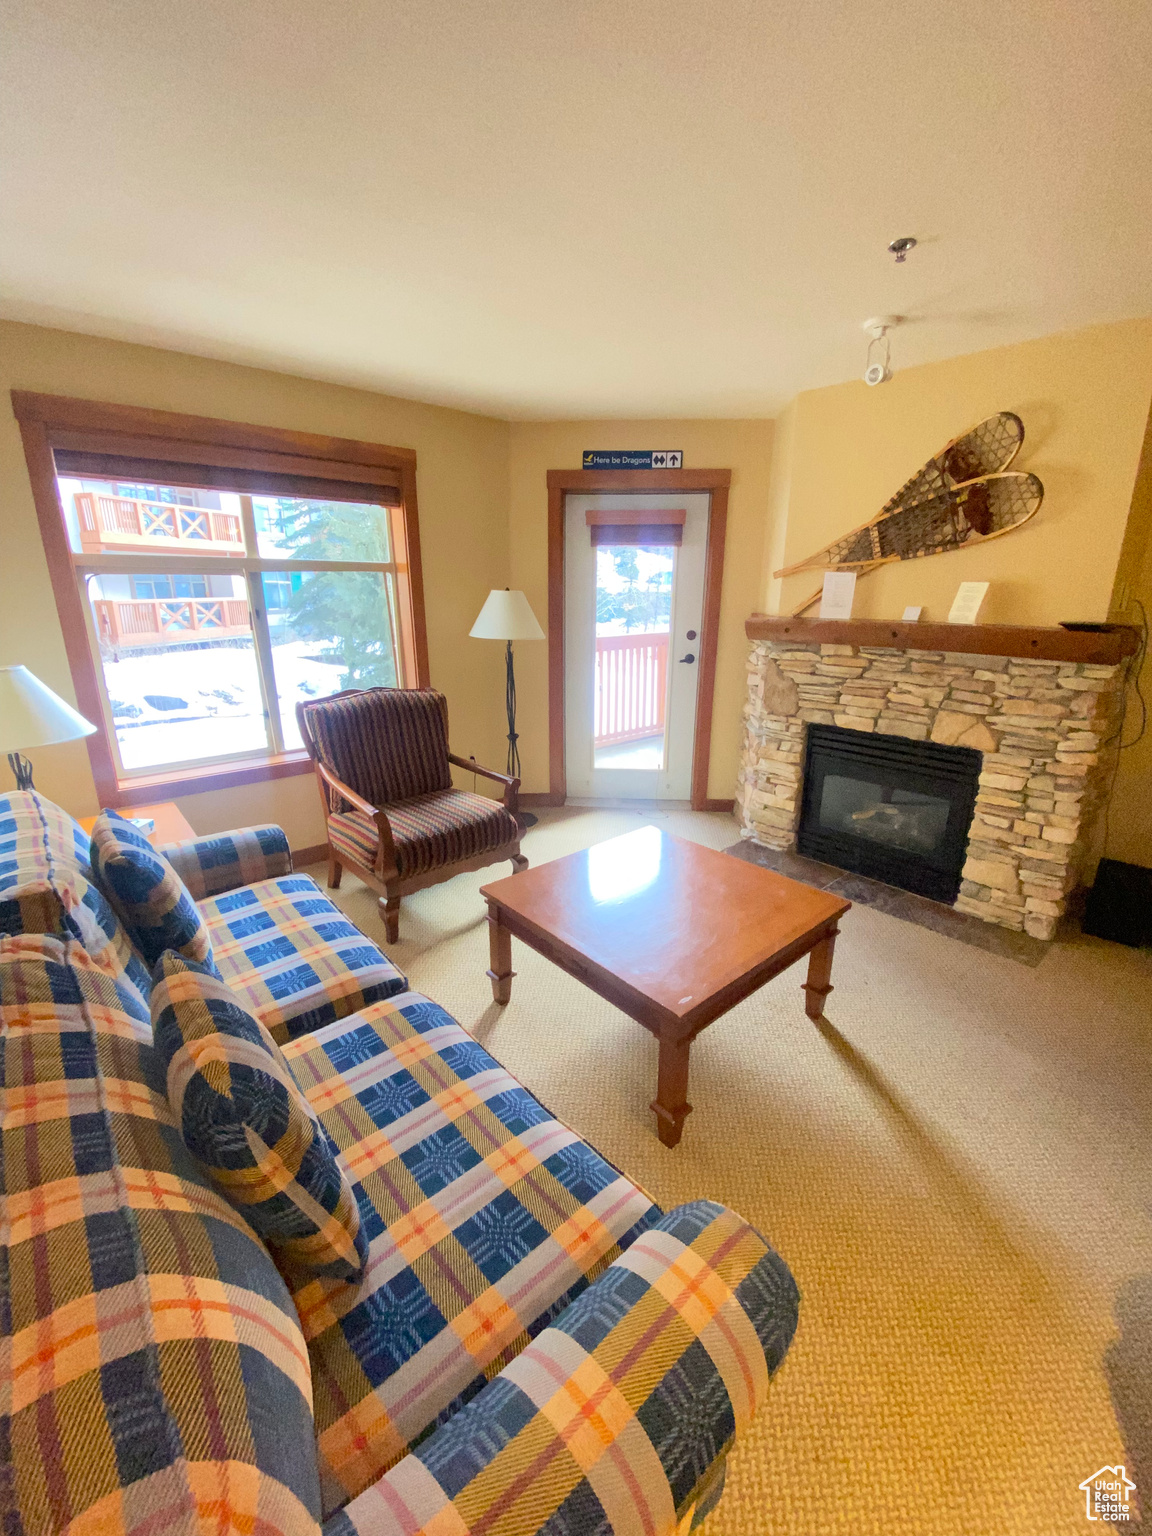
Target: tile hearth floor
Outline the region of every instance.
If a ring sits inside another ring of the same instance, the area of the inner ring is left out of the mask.
[[[790,850],[777,850],[746,840],[724,850],[732,855],[774,870],[789,878],[839,894],[859,905],[865,905],[988,952],[1034,967],[1042,961],[1050,945],[1031,936],[991,924],[927,898],[812,859]]]

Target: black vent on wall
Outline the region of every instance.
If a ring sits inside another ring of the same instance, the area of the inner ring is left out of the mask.
[[[809,726],[798,849],[804,855],[945,902],[953,902],[959,891],[982,759],[978,751],[884,735],[875,735],[823,725]]]

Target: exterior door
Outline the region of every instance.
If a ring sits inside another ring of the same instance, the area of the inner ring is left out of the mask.
[[[636,493],[568,494],[565,513],[565,749],[568,797],[689,800],[690,794],[710,495],[706,493]],[[632,524],[590,529],[589,513],[601,519],[616,510]],[[594,543],[594,535],[621,541]],[[661,524],[660,515],[682,521]],[[638,523],[649,512],[652,524]]]

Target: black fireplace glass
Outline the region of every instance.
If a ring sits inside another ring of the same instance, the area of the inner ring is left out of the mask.
[[[978,751],[814,724],[809,729],[798,848],[802,854],[944,901],[952,901],[958,893],[981,762]]]
[[[950,806],[946,799],[836,774],[825,774],[823,781],[819,819],[821,827],[854,835],[893,848],[924,854],[930,853],[938,847],[946,831]]]

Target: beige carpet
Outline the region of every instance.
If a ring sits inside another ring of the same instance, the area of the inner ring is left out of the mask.
[[[798,970],[785,974],[703,1033],[692,1050],[691,1115],[679,1149],[663,1149],[654,1132],[655,1041],[614,1009],[514,941],[513,1001],[502,1011],[491,1002],[480,885],[497,871],[466,875],[403,902],[401,942],[390,951],[417,987],[440,1001],[537,1095],[669,1207],[699,1196],[727,1202],[762,1230],[789,1261],[804,1295],[799,1331],[764,1412],[731,1459],[727,1494],[706,1528],[707,1536],[931,1533],[935,1536],[1046,1536],[1090,1530],[1078,1484],[1104,1464],[1124,1463],[1143,1491],[1152,1528],[1152,956],[1090,939],[1056,947],[1035,970],[863,907],[843,921],[825,1028],[804,1016]],[[523,845],[536,863],[652,821],[719,849],[737,840],[728,816],[568,810],[546,813]],[[347,874],[337,900],[370,935],[383,939],[372,894]]]

